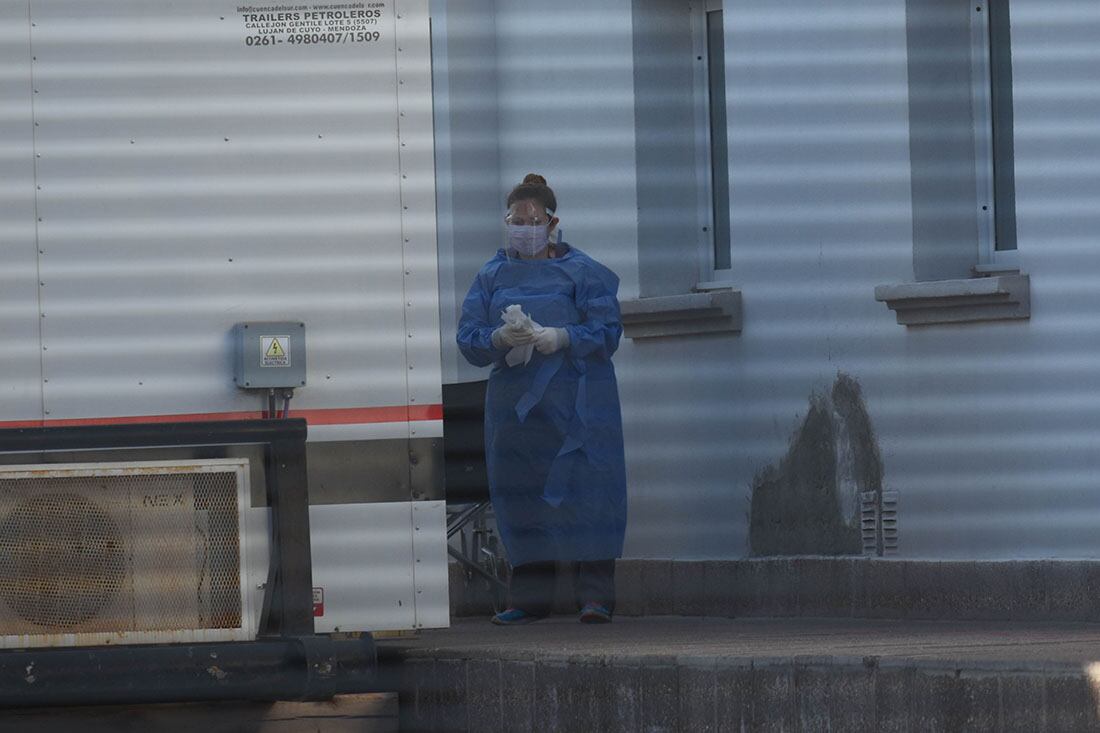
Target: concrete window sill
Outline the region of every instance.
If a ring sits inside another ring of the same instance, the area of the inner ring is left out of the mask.
[[[1029,275],[1016,273],[980,278],[880,285],[875,288],[875,298],[896,312],[897,323],[910,326],[1015,319],[1026,319],[1030,317],[1030,296]]]
[[[643,298],[621,302],[621,312],[625,336],[634,339],[694,334],[728,332],[740,333],[742,324],[741,291],[726,289],[678,295]]]

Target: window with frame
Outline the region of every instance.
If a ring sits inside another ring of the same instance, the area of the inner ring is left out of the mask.
[[[910,142],[915,280],[922,281],[970,277],[985,270],[1008,269],[1016,265],[1015,252],[1011,77],[1008,7],[1006,0],[907,0],[907,27]]]
[[[696,63],[695,83],[697,106],[696,112],[697,184],[699,193],[698,234],[701,267],[700,287],[712,282],[727,283],[732,280],[727,129],[723,1],[719,0],[700,0],[692,7],[693,33]]]
[[[913,227],[913,282],[877,286],[875,297],[897,313],[897,322],[908,325],[1030,318],[1030,288],[1028,275],[1021,273],[1016,241],[1010,22],[1008,0],[906,0],[911,204]]]
[[[725,71],[723,16],[721,0],[632,0],[635,122],[635,151],[637,168],[639,297],[621,302],[625,334],[629,339],[712,333],[738,333],[741,329],[740,292],[730,284],[730,216],[726,134]]]
[[[972,73],[978,230],[978,262],[975,269],[978,273],[1019,268],[1015,227],[1015,205],[1011,55],[1009,33],[1008,0],[973,1],[971,13],[972,57]]]

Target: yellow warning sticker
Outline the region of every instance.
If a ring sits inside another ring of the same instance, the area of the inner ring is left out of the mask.
[[[261,367],[290,367],[290,336],[261,336]]]

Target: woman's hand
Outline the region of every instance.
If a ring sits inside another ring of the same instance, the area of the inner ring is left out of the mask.
[[[548,327],[539,329],[535,332],[534,339],[535,348],[543,355],[549,355],[567,347],[570,342],[568,331],[564,328]]]
[[[505,325],[496,329],[491,335],[492,343],[496,349],[513,348],[519,346],[524,346],[530,344],[536,340],[536,334],[534,330],[528,326],[517,328],[509,325]]]

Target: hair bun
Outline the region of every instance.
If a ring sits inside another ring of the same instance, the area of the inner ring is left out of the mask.
[[[516,200],[531,200],[536,201],[545,207],[547,211],[553,211],[557,209],[557,202],[554,193],[548,186],[544,177],[535,173],[529,173],[524,178],[522,183],[513,188],[506,198],[506,206],[511,207]]]

